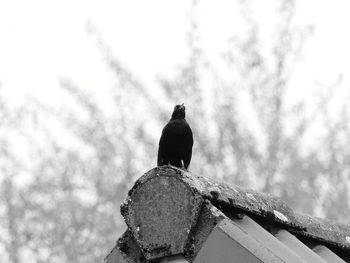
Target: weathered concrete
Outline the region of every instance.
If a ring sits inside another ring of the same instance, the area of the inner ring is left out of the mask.
[[[164,166],[153,169],[140,178],[129,192],[128,197],[122,206],[121,211],[136,241],[147,259],[151,259],[185,252],[185,245],[196,223],[203,201],[206,199],[223,210],[229,210],[230,216],[238,215],[242,212],[263,218],[272,220],[276,223],[300,230],[304,229],[295,218],[293,211],[282,201],[272,196],[248,190],[244,190],[238,187],[216,182],[170,166]]]
[[[174,255],[176,256],[167,257],[163,258],[159,263],[188,263],[188,262],[183,256],[179,255]]]
[[[330,220],[319,218],[308,216],[310,215],[296,213],[296,217],[299,222],[306,227],[306,231],[298,231],[292,230],[292,233],[296,235],[299,238],[305,241],[308,241],[314,244],[322,244],[326,245],[336,251],[338,255],[342,257],[346,262],[350,261],[350,225],[341,224]]]
[[[209,201],[205,201],[202,206],[202,208],[196,225],[192,228],[191,234],[187,240],[183,253],[189,261],[192,261],[196,256],[198,252],[202,247],[204,243],[213,230],[219,223],[228,218],[223,213],[212,205]]]
[[[183,180],[200,192],[201,195],[223,211],[238,213],[242,212],[246,214],[266,219],[276,224],[293,229],[303,230],[304,228],[295,217],[293,210],[287,206],[287,204],[280,199],[269,194],[256,192],[256,191],[241,188],[236,186],[218,182],[214,180],[210,180],[204,177],[193,175],[194,174],[184,173]]]
[[[318,239],[320,241],[326,242],[340,247],[346,249],[350,249],[350,226],[325,219],[313,217],[303,214],[297,214],[297,219],[305,226],[307,230],[299,233],[301,235],[307,236],[314,239]]]
[[[190,188],[190,186],[180,179],[182,176],[182,170],[171,168],[163,167],[152,170],[138,180],[135,185],[131,190],[127,199],[122,206],[121,211],[129,228],[147,260],[161,257],[183,253],[185,244],[193,225],[195,225],[204,199],[199,193]]]
[[[128,229],[122,236],[123,237],[119,238],[115,246],[112,250],[106,257],[104,260],[104,263],[143,263],[147,262],[136,242],[133,236]]]
[[[215,207],[209,203],[205,203],[199,221],[204,221],[205,217],[208,221],[203,225],[211,227],[210,231],[201,232],[202,228],[202,224],[197,226],[198,230],[193,233],[194,238],[191,243],[195,246],[194,252],[197,254],[189,259],[195,263],[218,262],[222,263],[241,262],[258,263],[262,262],[277,263],[307,263],[280,242],[271,234],[254,221],[247,216],[236,218],[232,220]],[[202,215],[203,219],[201,220]]]
[[[296,215],[282,200],[267,194],[228,185],[224,183],[219,183],[171,166],[165,166],[152,169],[140,178],[129,192],[128,197],[121,207],[121,212],[135,241],[146,260],[152,260],[170,255],[183,254],[189,261],[193,260],[205,241],[218,223],[222,221],[222,215],[233,221],[243,219],[246,214],[270,232],[272,228],[285,229],[301,238],[305,238],[307,242],[319,243],[336,247],[340,249],[337,254],[348,253],[350,248],[350,232],[349,227],[325,220],[319,220],[308,216]]]

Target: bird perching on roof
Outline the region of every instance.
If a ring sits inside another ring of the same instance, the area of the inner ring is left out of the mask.
[[[161,137],[159,142],[158,157],[157,162],[158,166],[166,165],[170,165],[182,168],[188,169],[191,160],[192,154],[193,138],[192,131],[189,125],[185,119],[185,108],[184,104],[175,106],[171,118],[162,131]]]

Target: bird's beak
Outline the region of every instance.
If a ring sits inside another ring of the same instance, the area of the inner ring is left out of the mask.
[[[185,108],[185,106],[183,102],[180,106],[182,107],[180,108]]]

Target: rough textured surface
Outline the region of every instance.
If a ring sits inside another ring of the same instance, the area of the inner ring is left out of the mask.
[[[190,263],[181,255],[174,255],[176,256],[167,257],[162,259],[159,263]]]
[[[276,223],[295,229],[306,229],[298,221],[295,217],[293,210],[287,206],[285,202],[271,195],[264,193],[260,193],[250,190],[241,188],[237,186],[230,185],[212,180],[169,166],[165,166],[155,168],[139,179],[135,186],[131,191],[132,192],[136,189],[138,184],[141,184],[151,176],[155,174],[161,175],[171,174],[188,185],[194,193],[199,193],[204,199],[208,199],[217,207],[225,209],[233,209],[274,221]]]
[[[126,201],[121,210],[128,226],[140,248],[147,259],[153,259],[176,254],[183,253],[184,246],[192,227],[196,223],[203,199],[200,195],[195,193],[186,183],[179,179],[181,175],[181,170],[175,169],[170,169],[158,168],[150,171],[145,176],[141,177],[130,192]]]
[[[171,166],[163,166],[152,169],[140,178],[129,192],[128,197],[121,207],[121,211],[132,235],[147,260],[182,253],[189,259],[193,258],[201,245],[220,218],[220,214],[232,218],[241,218],[246,214],[268,230],[272,227],[286,229],[307,242],[327,245],[337,249],[337,254],[345,258],[350,250],[350,227],[326,220],[318,219],[303,215],[297,215],[281,200],[268,194],[260,193],[208,179]]]
[[[121,236],[123,237],[119,238],[116,245],[112,250],[106,257],[104,260],[104,263],[119,263],[123,262],[128,263],[143,263],[147,262],[136,242],[129,230],[128,230]]]
[[[200,177],[196,178],[202,182],[202,193],[205,198],[210,200],[215,205],[220,208],[227,209],[233,209],[240,210],[252,215],[262,217],[274,221],[274,222],[288,227],[288,228],[303,229],[305,228],[296,220],[293,210],[291,209],[281,200],[268,194],[255,192],[247,189],[243,189],[239,187],[217,182]]]
[[[297,235],[317,240],[325,244],[329,244],[333,246],[340,247],[338,248],[349,250],[348,253],[350,253],[350,226],[338,223],[325,219],[318,218],[303,214],[297,214],[297,219],[306,227],[307,231],[301,231],[293,232]]]
[[[212,205],[209,201],[205,201],[203,205],[196,225],[193,227],[185,246],[184,253],[185,256],[191,263],[201,248],[203,244],[206,240],[216,225],[227,217],[219,210]]]

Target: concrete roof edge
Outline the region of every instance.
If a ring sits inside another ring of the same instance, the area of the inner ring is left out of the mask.
[[[135,184],[130,190],[126,199],[121,206],[121,212],[130,231],[146,259],[151,260],[167,256],[183,253],[189,233],[196,223],[204,200],[201,194],[187,182],[183,179],[184,175],[184,171],[166,166],[155,168],[149,171],[137,180]]]
[[[293,231],[293,233],[304,238],[317,241],[322,243],[342,250],[346,250],[350,251],[350,225],[343,224],[338,222],[326,219],[321,218],[313,217],[309,215],[300,213],[296,213],[296,217],[298,221],[306,227],[306,231]]]
[[[104,262],[105,263],[123,262],[138,263],[145,263],[146,261],[141,251],[132,234],[129,230],[126,230],[122,235],[117,241],[116,244],[109,254],[105,257]],[[116,258],[120,257],[124,259],[120,261]]]
[[[231,185],[191,173],[187,171],[180,170],[180,169],[168,166],[167,169],[175,169],[179,171],[180,178],[190,186],[192,190],[198,192],[204,199],[208,200],[216,206],[220,208],[232,209],[252,215],[271,220],[277,224],[290,228],[300,230],[305,230],[305,228],[296,218],[293,211],[285,202],[278,198],[267,193],[259,192],[249,189],[245,189],[235,185]]]
[[[350,250],[350,225],[345,225],[332,221],[324,219],[320,219],[309,216],[296,213],[282,200],[269,194],[258,192],[206,178],[171,166],[163,166],[157,167],[151,170],[138,179],[134,186],[130,189],[128,197],[121,207],[121,211],[124,216],[127,214],[128,204],[132,195],[140,186],[157,177],[161,178],[164,176],[174,176],[185,184],[194,195],[209,201],[223,212],[238,213],[246,213],[271,224],[284,228],[300,236],[306,237],[313,240],[319,241],[324,244],[335,246],[343,250]]]

